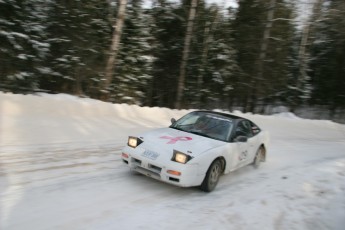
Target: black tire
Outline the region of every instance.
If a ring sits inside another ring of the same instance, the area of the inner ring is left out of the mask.
[[[214,190],[218,183],[220,175],[222,174],[222,164],[220,160],[215,160],[211,165],[208,170],[204,179],[200,187],[201,190],[206,192],[210,192],[213,190]]]
[[[253,165],[256,169],[260,167],[261,162],[265,161],[264,160],[265,149],[261,146],[258,150],[254,159]]]

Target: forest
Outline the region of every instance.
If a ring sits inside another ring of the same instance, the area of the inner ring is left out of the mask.
[[[237,0],[237,7],[226,7],[221,4],[210,4],[204,0],[151,0],[149,8],[140,0],[0,0],[0,91],[26,94],[40,92],[53,93],[63,93],[92,98],[114,103],[123,103],[154,107],[154,106],[181,109],[220,109],[229,110],[240,109],[244,112],[269,113],[272,107],[283,106],[292,112],[305,108],[317,108],[327,112],[330,117],[345,111],[345,0]]]

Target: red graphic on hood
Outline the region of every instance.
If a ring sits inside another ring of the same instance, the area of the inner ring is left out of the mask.
[[[178,141],[189,141],[193,139],[190,137],[174,137],[164,136],[159,137],[162,139],[169,139],[170,141],[165,144],[174,144]]]

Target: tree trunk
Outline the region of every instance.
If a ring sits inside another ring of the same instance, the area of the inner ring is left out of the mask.
[[[264,63],[266,58],[266,55],[268,47],[268,43],[270,35],[273,22],[274,13],[275,9],[276,0],[272,0],[270,1],[269,10],[267,16],[267,21],[265,27],[262,43],[261,42],[260,54],[258,62],[258,72],[257,79],[262,81]]]
[[[116,58],[119,50],[119,48],[122,32],[125,16],[126,10],[127,0],[119,0],[119,7],[118,11],[117,18],[113,25],[114,31],[113,30],[112,43],[110,49],[109,55],[106,66],[105,71],[105,79],[103,83],[102,92],[104,95],[103,99],[107,101],[109,98],[109,86],[111,85],[112,81],[113,74],[115,69],[116,62]]]
[[[263,74],[264,64],[268,47],[268,43],[270,36],[274,15],[275,10],[276,0],[270,0],[269,8],[268,11],[267,16],[267,20],[263,36],[263,39],[261,43],[260,53],[257,66],[258,69],[256,77],[252,78],[251,86],[252,88],[251,97],[250,95],[249,111],[254,112],[256,106],[257,94],[259,90],[258,91],[257,85],[258,81],[264,82],[263,81]]]
[[[175,104],[175,108],[177,109],[181,109],[181,104],[183,96],[183,93],[185,85],[185,81],[186,69],[187,61],[189,56],[191,39],[192,37],[193,28],[194,20],[195,17],[198,0],[191,0],[191,8],[190,6],[188,21],[186,34],[184,44],[182,59],[180,67],[180,73],[178,81],[177,91],[177,95]]]
[[[207,64],[207,58],[209,49],[209,45],[212,40],[213,35],[213,31],[215,30],[218,20],[219,16],[218,8],[216,10],[213,22],[207,21],[205,26],[204,35],[203,48],[201,58],[201,67],[202,71],[199,73],[197,81],[198,97],[198,104],[199,108],[201,107],[202,93],[203,77],[205,74],[205,67]]]
[[[298,90],[302,87],[302,82],[304,78],[305,80],[307,73],[307,56],[306,47],[309,39],[310,23],[307,23],[304,27],[302,33],[301,43],[300,43],[298,56],[299,68],[299,72],[296,84],[297,91]]]
[[[298,73],[299,71],[296,81],[296,96],[295,101],[291,103],[294,110],[299,102],[298,97],[301,96],[301,93],[304,87],[304,84],[307,78],[308,78],[307,74],[308,68],[308,61],[309,63],[308,57],[309,53],[307,49],[308,44],[312,42],[310,37],[311,37],[313,22],[314,24],[319,17],[319,13],[321,9],[321,6],[324,0],[317,0],[313,5],[311,18],[306,23],[303,28],[300,46],[299,45],[298,60]]]
[[[80,66],[76,67],[75,72],[75,80],[76,78],[75,85],[75,95],[80,96],[82,96],[84,94],[82,89],[83,75],[81,75],[80,67],[78,67]]]

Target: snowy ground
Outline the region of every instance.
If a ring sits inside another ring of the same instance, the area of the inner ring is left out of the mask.
[[[328,229],[343,230],[345,225],[345,126],[328,121],[304,120],[289,114],[280,114],[275,116],[243,115],[253,120],[271,133],[271,144],[268,154],[268,160],[258,171],[249,166],[222,177],[216,190],[211,193],[204,193],[195,188],[180,188],[165,184],[143,176],[131,173],[120,160],[120,152],[129,134],[136,134],[146,130],[169,125],[171,117],[178,118],[188,112],[158,108],[141,108],[136,106],[109,104],[89,99],[80,99],[66,95],[44,95],[38,96],[5,94],[0,92],[0,229],[33,229],[37,230],[58,229],[209,229],[259,230]]]

